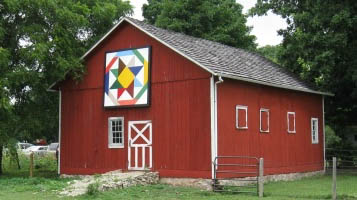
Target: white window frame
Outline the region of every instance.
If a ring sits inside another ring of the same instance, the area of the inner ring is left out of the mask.
[[[296,124],[295,112],[287,112],[287,132],[290,133],[296,133],[296,126],[295,122]],[[289,115],[293,115],[293,119],[294,121],[293,125],[293,129],[291,132],[290,127],[290,120]]]
[[[311,134],[312,144],[317,144],[319,143],[318,130],[318,118],[311,118]],[[315,121],[316,123],[316,128],[314,129],[313,130],[314,124]],[[314,140],[314,136],[315,134],[315,138]]]
[[[124,130],[125,130],[124,123],[124,117],[109,117],[108,120],[108,148],[124,148]],[[119,119],[122,123],[121,135],[122,137],[122,143],[113,143],[113,139],[112,122],[115,121],[119,121]]]
[[[260,111],[260,132],[263,133],[268,133],[269,131],[269,127],[270,129],[269,124],[270,119],[269,121],[270,116],[269,109],[263,108],[261,108]],[[267,125],[268,129],[266,130],[262,130],[262,112],[267,112]]]
[[[236,107],[236,128],[239,129],[248,129],[248,114],[247,112],[248,106],[238,105]],[[239,125],[239,110],[245,110],[245,126],[241,127]]]

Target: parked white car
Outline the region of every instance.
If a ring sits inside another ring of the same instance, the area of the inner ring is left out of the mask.
[[[53,152],[51,153],[55,153],[59,145],[59,143],[51,143],[48,147],[48,151]]]
[[[32,146],[35,146],[33,144],[27,143],[23,143],[19,142],[18,144],[17,142],[17,149],[23,151]]]
[[[25,149],[24,153],[27,155],[30,155],[33,151],[34,155],[36,155],[43,156],[47,154],[48,153],[47,149],[48,151],[48,146],[32,146],[30,147],[26,149]]]

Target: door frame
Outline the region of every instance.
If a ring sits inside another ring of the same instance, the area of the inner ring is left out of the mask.
[[[150,170],[152,167],[152,121],[150,120],[142,120],[140,121],[128,121],[128,170]],[[140,147],[142,150],[141,161],[142,159],[142,166],[138,166],[138,161],[139,157],[138,153]],[[141,137],[145,142],[146,140],[147,144],[133,144],[136,140]],[[150,167],[146,168],[146,149],[148,149],[149,153],[149,166]],[[134,166],[131,166],[131,155],[133,149],[134,156]],[[146,124],[140,131],[135,125],[138,124]],[[145,138],[147,137],[142,134],[148,129],[149,129],[149,138]],[[132,130],[138,134],[133,138],[131,138],[131,134]]]

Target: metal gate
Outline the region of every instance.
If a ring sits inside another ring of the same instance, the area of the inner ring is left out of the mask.
[[[259,160],[257,157],[241,156],[217,156],[213,162],[214,168],[214,176],[212,185],[215,192],[229,192],[246,193],[250,193],[259,194],[259,183],[258,185],[259,177]]]

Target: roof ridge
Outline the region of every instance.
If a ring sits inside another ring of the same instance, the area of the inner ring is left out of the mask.
[[[326,93],[318,91],[309,83],[287,69],[282,67],[254,51],[231,46],[214,41],[187,35],[183,33],[161,28],[133,18],[125,16],[119,19],[119,22],[115,25],[95,44],[80,58],[85,59],[94,49],[125,21],[159,42],[194,63],[198,66],[215,76],[219,76],[268,86],[293,90],[326,95],[331,95],[331,93]],[[50,89],[54,87],[56,83],[51,85]]]
[[[276,80],[280,80],[279,83],[274,85],[277,86],[286,82],[287,77],[290,77],[290,83],[293,88],[302,88],[307,91],[315,91],[316,89],[312,84],[307,82],[303,80],[297,75],[285,68],[265,57],[257,52],[250,50],[231,46],[214,41],[189,35],[171,30],[164,29],[137,19],[126,17],[129,20],[145,29],[149,29],[159,31],[166,34],[170,34],[176,37],[180,37],[184,40],[188,40],[199,41],[202,46],[202,43],[206,43],[210,46],[215,48],[211,50],[207,49],[203,50],[216,58],[221,57],[217,51],[222,50],[228,51],[224,55],[229,58],[236,55],[239,57],[241,57],[236,54],[248,54],[245,58],[247,62],[251,61],[257,64],[260,63],[265,63],[265,66],[256,66],[261,70],[259,71],[267,70],[269,67],[271,72],[273,70],[281,75],[286,75],[285,80],[281,80],[285,77],[275,77]],[[265,80],[258,79],[261,76],[253,77],[246,75],[240,74],[236,74],[236,76],[243,77],[247,77],[252,80],[259,80],[262,82],[267,83],[271,82],[271,78],[265,78]],[[212,69],[218,74],[233,74],[235,73],[227,71],[216,69]],[[192,58],[198,61],[197,62],[206,64],[210,60],[206,58],[202,58],[199,60]],[[230,69],[235,66],[225,66]],[[274,72],[269,74],[274,75]]]
[[[150,26],[154,28],[159,29],[162,31],[170,32],[174,34],[178,34],[185,37],[191,38],[197,40],[203,40],[208,42],[213,43],[219,46],[231,48],[235,50],[241,50],[249,52],[254,53],[253,51],[237,47],[230,46],[222,43],[220,43],[216,41],[210,40],[203,38],[193,36],[185,34],[184,33],[171,30],[162,28],[146,22],[144,20],[140,20],[129,17],[124,17],[132,21],[136,22],[143,23],[148,26]]]

